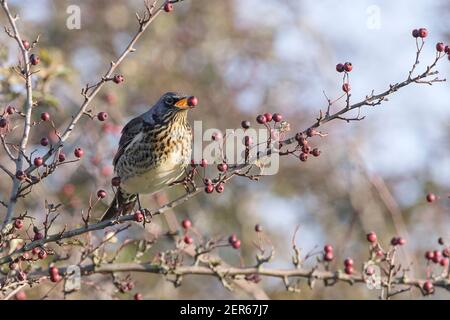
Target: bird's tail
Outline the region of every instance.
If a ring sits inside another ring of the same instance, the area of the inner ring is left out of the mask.
[[[101,219],[101,221],[109,220],[117,217],[123,215],[130,213],[133,209],[137,200],[137,194],[128,194],[121,190],[121,188],[118,188],[116,195],[110,205],[108,209],[105,213]]]

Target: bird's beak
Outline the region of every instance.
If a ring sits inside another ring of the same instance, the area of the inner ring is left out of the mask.
[[[175,103],[175,106],[181,109],[183,109],[183,110],[192,108],[193,107],[189,106],[188,101],[188,97],[185,97],[181,99]]]

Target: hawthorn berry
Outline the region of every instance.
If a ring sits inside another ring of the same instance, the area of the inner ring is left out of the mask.
[[[27,298],[25,292],[21,290],[22,291],[17,292],[15,295],[15,299],[18,300],[26,300]]]
[[[426,259],[428,260],[432,260],[434,257],[434,252],[432,251],[426,251],[425,256]]]
[[[15,108],[13,106],[9,105],[8,105],[6,109],[6,112],[10,115],[11,115],[15,112]]]
[[[253,139],[249,136],[245,136],[244,141],[245,146],[248,147],[252,145],[253,143]]]
[[[344,70],[347,72],[351,72],[353,68],[352,63],[350,62],[346,62],[344,65]]]
[[[425,28],[420,28],[418,31],[420,39],[421,38],[426,38],[428,34],[428,30]]]
[[[447,246],[447,248],[444,248],[442,251],[442,255],[445,257],[450,257],[450,250]]]
[[[306,154],[310,153],[311,151],[311,147],[307,145],[303,145],[305,146],[302,146],[302,152]]]
[[[228,165],[225,163],[220,163],[219,165],[218,163],[217,169],[221,172],[226,172],[228,169]]]
[[[42,112],[40,116],[41,120],[46,121],[50,120],[50,114],[47,112]]]
[[[272,121],[273,117],[274,116],[270,113],[265,113],[264,115],[266,122],[268,122]]]
[[[47,252],[44,250],[40,250],[39,254],[38,252],[38,257],[41,261],[42,260],[46,259],[47,255]]]
[[[313,128],[309,128],[306,130],[306,134],[308,137],[312,137],[317,134],[316,130]]]
[[[52,275],[59,275],[59,269],[57,267],[53,266],[49,268],[49,274]]]
[[[229,244],[231,244],[237,241],[238,239],[236,235],[234,234],[233,234],[229,236],[228,240]]]
[[[211,184],[207,184],[205,187],[205,192],[209,194],[213,192],[214,190],[214,186]]]
[[[83,157],[84,153],[84,150],[81,148],[79,147],[75,149],[74,152],[75,157],[79,158]]]
[[[328,251],[330,252],[325,252],[323,259],[328,262],[332,261],[334,258],[334,256],[333,251]]]
[[[256,120],[259,124],[263,124],[266,123],[266,119],[264,115],[258,115],[256,119]]]
[[[415,38],[418,38],[419,36],[419,30],[418,29],[414,29],[412,32],[412,36]]]
[[[23,219],[16,219],[14,222],[14,227],[19,230],[23,227],[24,223]]]
[[[32,249],[32,254],[35,255],[40,254],[38,253],[42,250],[38,247],[36,247]]]
[[[197,106],[198,104],[198,99],[194,96],[192,96],[188,98],[187,101],[188,106],[193,107]]]
[[[216,192],[221,193],[223,193],[225,188],[223,183],[219,183],[215,188]]]
[[[35,163],[33,164],[37,167],[40,167],[43,163],[44,162],[42,157],[36,157],[33,162]]]
[[[202,159],[200,163],[200,165],[203,169],[204,168],[208,165],[208,163],[206,159]]]
[[[325,253],[326,252],[333,252],[333,247],[331,245],[327,244],[328,245],[325,245],[323,249]]]
[[[430,203],[434,202],[436,199],[436,198],[435,194],[431,193],[428,193],[426,197],[426,200]]]
[[[106,197],[107,196],[107,192],[105,190],[101,189],[97,191],[97,197],[102,199]]]
[[[319,157],[321,153],[321,152],[318,148],[314,148],[311,152],[311,154],[315,157]]]
[[[260,224],[256,224],[255,227],[255,232],[262,232],[263,230],[262,226]]]
[[[340,73],[344,72],[345,68],[344,70],[344,64],[340,63],[339,62],[336,66],[336,71]]]
[[[442,52],[445,50],[445,46],[444,43],[440,42],[439,41],[436,45],[436,49],[438,52]]]
[[[144,217],[143,213],[139,210],[137,210],[134,215],[134,221],[139,222],[139,223],[144,221]]]
[[[375,269],[371,266],[368,266],[365,271],[365,273],[369,276],[373,275],[375,273]]]
[[[33,240],[35,241],[43,239],[44,236],[41,232],[37,231],[39,232],[35,232]]]
[[[308,158],[308,154],[303,152],[302,152],[299,157],[299,158],[302,162],[306,162]]]
[[[345,266],[344,272],[348,275],[349,275],[353,274],[354,270],[353,266],[349,265],[350,266]]]
[[[425,281],[422,287],[426,294],[430,294],[433,293],[434,289],[434,287],[433,283],[429,280]]]
[[[120,83],[124,82],[124,76],[120,74],[116,74],[115,76],[114,74],[113,81],[114,82],[117,84],[121,84]]]
[[[231,246],[235,249],[239,249],[241,246],[241,241],[238,239],[232,243]]]
[[[372,231],[370,232],[366,235],[367,240],[371,243],[373,243],[377,242],[377,236],[375,232]]]
[[[184,241],[186,245],[187,244],[189,245],[193,243],[193,238],[187,235],[184,237]]]
[[[8,120],[2,117],[1,119],[0,117],[0,128],[4,128],[6,127],[8,122],[6,121]]]
[[[36,64],[37,66],[40,62],[40,57],[34,54],[31,54],[29,58],[30,59],[30,63],[35,66]]]
[[[442,258],[439,263],[440,263],[440,265],[444,267],[447,266],[448,266],[449,262],[449,258]]]
[[[62,152],[60,152],[58,156],[59,163],[60,162],[64,162],[66,158],[65,154]]]
[[[191,167],[194,168],[197,166],[197,165],[194,159],[191,159]]]
[[[283,121],[282,120],[282,115],[278,113],[275,113],[273,116],[273,121],[278,123],[279,122]]]
[[[436,250],[433,252],[433,256],[432,261],[435,263],[439,263],[442,257],[442,255],[440,251]]]
[[[23,41],[22,39],[23,48],[24,46],[25,50],[28,50],[30,48],[30,44],[29,41],[24,39]]]
[[[342,90],[347,93],[350,92],[351,88],[349,84],[350,83],[344,83],[342,86]]]
[[[104,121],[108,118],[108,114],[107,113],[102,111],[103,112],[99,112],[97,115],[97,119],[100,121]]]
[[[184,219],[182,222],[182,226],[184,229],[188,229],[192,226],[192,222],[188,219]]]
[[[397,244],[403,246],[401,245],[405,245],[406,243],[406,239],[405,239],[401,237],[400,236],[397,240]]]
[[[173,10],[173,4],[169,2],[166,2],[164,6],[164,11],[169,13],[170,12],[174,11]]]
[[[43,146],[47,146],[49,143],[49,142],[48,138],[44,137],[40,140],[40,144]]]
[[[143,297],[141,293],[136,293],[134,296],[134,300],[143,300]]]
[[[208,178],[205,178],[203,181],[205,186],[211,184],[212,184],[212,180]]]
[[[134,289],[134,283],[132,282],[128,282],[127,285],[126,284],[128,290],[130,290]]]
[[[346,258],[344,261],[344,265],[347,266],[353,266],[354,264],[354,263],[353,259],[349,258]]]
[[[246,120],[245,120],[241,122],[241,126],[243,129],[247,129],[251,127],[251,125],[250,121]]]
[[[50,275],[50,278],[51,282],[57,283],[57,282],[61,281],[62,277],[58,274],[54,274],[56,275]]]

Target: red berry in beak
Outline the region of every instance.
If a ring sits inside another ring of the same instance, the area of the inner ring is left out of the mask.
[[[192,96],[188,98],[187,103],[189,107],[194,107],[198,105],[198,99],[194,96]]]

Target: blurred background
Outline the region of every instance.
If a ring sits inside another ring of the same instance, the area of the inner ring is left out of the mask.
[[[450,43],[450,7],[447,1],[369,1],[229,0],[187,0],[175,6],[174,13],[161,15],[150,27],[118,71],[126,77],[123,85],[108,84],[94,102],[95,112],[106,111],[110,115],[106,123],[84,118],[64,149],[68,155],[75,146],[82,146],[87,153],[82,162],[65,167],[34,189],[18,208],[40,217],[44,214],[43,198],[64,204],[64,218],[59,224],[80,224],[80,211],[86,207],[90,195],[100,188],[110,191],[110,180],[113,176],[111,162],[123,125],[131,118],[145,111],[162,93],[172,90],[195,94],[201,105],[190,115],[190,120],[201,120],[204,128],[237,128],[242,121],[264,112],[279,112],[291,124],[292,134],[313,124],[320,110],[327,106],[323,91],[331,98],[339,97],[342,78],[335,70],[336,63],[351,61],[354,67],[351,75],[352,101],[359,101],[372,92],[382,92],[391,84],[406,79],[415,57],[415,42],[411,35],[412,28],[426,27],[430,31],[418,71],[434,60],[436,42]],[[449,82],[432,85],[412,85],[391,96],[383,105],[361,110],[366,120],[358,122],[333,121],[322,128],[330,136],[312,142],[322,150],[321,156],[304,163],[290,157],[283,158],[279,173],[256,182],[235,178],[222,195],[201,195],[173,210],[177,219],[190,218],[199,232],[208,237],[236,233],[242,240],[242,258],[236,250],[224,249],[219,252],[229,264],[254,263],[256,251],[251,242],[257,238],[253,225],[260,223],[276,248],[276,258],[266,267],[291,268],[291,241],[296,225],[300,226],[297,243],[304,253],[330,242],[335,248],[334,268],[343,268],[342,260],[350,255],[359,267],[369,255],[365,234],[374,230],[386,247],[393,235],[405,237],[408,244],[400,249],[400,260],[416,277],[425,278],[425,250],[436,248],[440,235],[450,241],[450,138]],[[63,128],[82,101],[81,86],[97,81],[112,60],[120,54],[137,29],[134,12],[144,10],[141,0],[53,1],[10,0],[11,6],[19,13],[21,34],[31,41],[40,33],[39,53],[42,62],[35,91],[36,119],[43,110],[50,112],[57,126]],[[242,290],[228,291],[214,278],[187,277],[178,289],[159,275],[137,274],[137,289],[148,299],[252,298]],[[376,299],[380,292],[361,285],[352,286],[341,284],[327,288],[318,283],[312,291],[304,282],[301,293],[288,293],[279,279],[265,279],[258,285],[273,299]],[[1,104],[23,105],[23,84],[8,68],[17,62],[19,53],[12,40],[0,32]],[[94,277],[103,290],[94,290],[88,284],[68,298],[106,298],[111,287],[108,276]],[[68,5],[77,5],[81,10],[81,30],[69,30],[66,26]],[[38,141],[44,136],[53,137],[49,126],[42,125],[33,129],[31,142],[39,155],[44,152]],[[164,218],[158,216],[149,228],[163,234],[169,228]],[[6,200],[10,189],[9,180],[2,174],[0,185],[0,197]],[[139,238],[150,232],[136,225],[124,237]],[[438,66],[442,77],[449,77],[450,62],[445,58]],[[431,205],[424,200],[428,191],[437,194],[441,200]],[[168,238],[151,249],[155,252],[174,245]],[[402,298],[421,298],[417,289],[401,295]],[[38,297],[49,288],[30,289],[30,297]],[[183,192],[178,189],[168,191],[165,197],[172,199]],[[150,207],[157,207],[155,199],[147,197],[143,202]],[[448,293],[438,290],[434,298],[448,298]],[[96,211],[99,216],[111,197]],[[0,160],[6,164],[6,156],[0,153]],[[6,20],[2,13],[0,21],[5,26]]]

